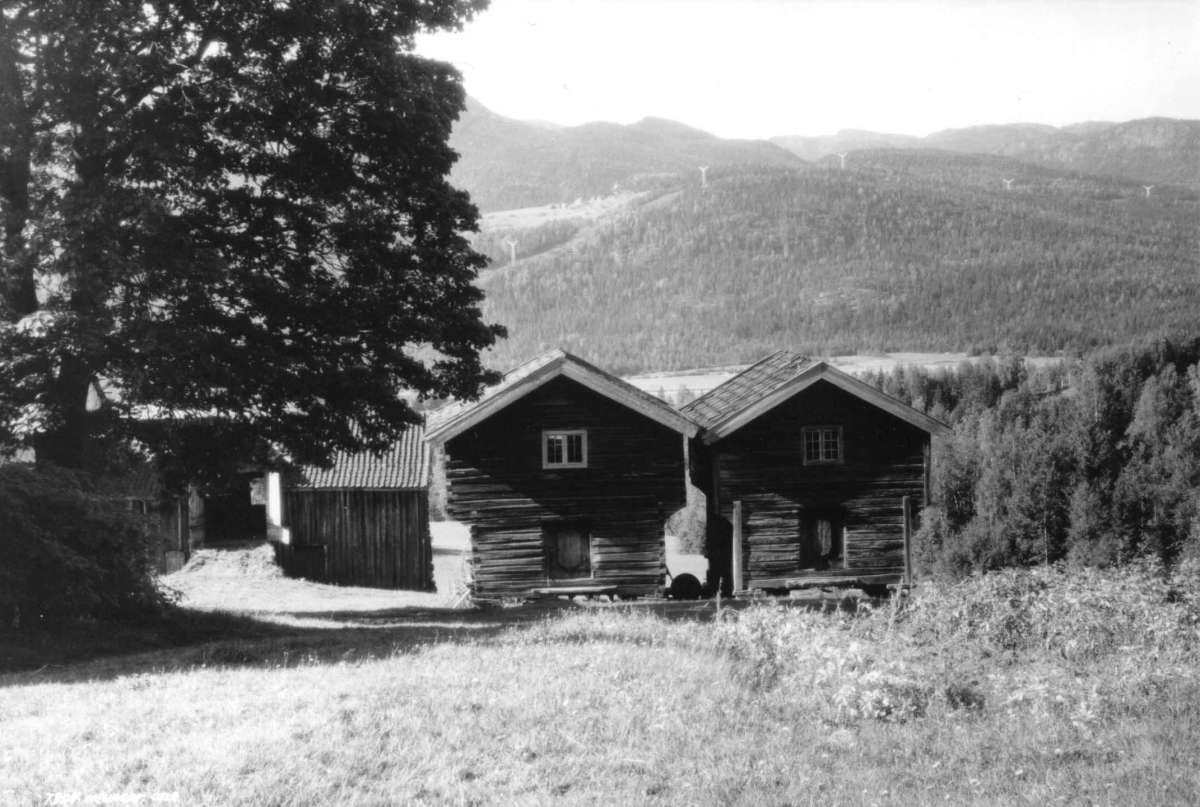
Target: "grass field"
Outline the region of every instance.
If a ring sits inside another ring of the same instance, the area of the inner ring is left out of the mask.
[[[259,804],[1192,804],[1200,802],[1200,601],[1195,570],[1166,581],[1146,567],[1114,573],[1012,572],[954,586],[927,587],[901,608],[815,609],[767,603],[717,611],[715,604],[638,607],[553,606],[485,612],[426,610],[375,620],[370,612],[342,616],[339,630],[272,625],[222,640],[0,677],[0,804],[110,803]]]

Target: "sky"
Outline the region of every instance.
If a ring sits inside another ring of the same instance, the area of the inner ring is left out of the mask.
[[[421,36],[417,53],[451,62],[462,71],[467,92],[493,111],[509,117],[571,125],[600,120],[627,124],[648,116],[672,119],[724,137],[764,138],[779,135],[821,135],[847,128],[920,135],[947,128],[993,123],[1033,122],[1060,125],[1089,120],[1120,121],[1149,116],[1200,118],[1200,0],[492,0],[491,6],[457,32]]]

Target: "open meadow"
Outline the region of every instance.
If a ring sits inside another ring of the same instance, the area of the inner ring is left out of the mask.
[[[826,600],[626,605],[555,604],[487,611],[431,609],[331,613],[298,626],[277,622],[199,644],[0,675],[0,802],[11,804],[113,803],[266,804],[1190,804],[1200,802],[1200,603],[1195,566],[1165,579],[1147,566],[1112,572],[1045,570],[1000,573],[954,585],[922,586],[903,604]]]

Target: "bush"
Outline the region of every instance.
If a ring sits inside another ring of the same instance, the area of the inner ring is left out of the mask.
[[[1200,595],[1196,594],[1200,576],[1200,563],[1182,563],[1168,576],[1154,561],[1138,561],[1113,570],[1056,566],[1025,570],[1006,570],[972,577],[959,583],[923,583],[905,615],[906,628],[916,637],[929,641],[978,644],[993,651],[1046,651],[1070,661],[1099,660],[1126,649],[1148,654],[1167,652],[1190,653],[1200,649]]]
[[[933,691],[914,666],[902,660],[888,658],[885,644],[860,639],[855,620],[764,604],[731,614],[717,625],[717,647],[734,661],[734,673],[752,692],[774,691],[791,706],[806,709],[830,724],[846,724],[866,720],[901,722],[924,715]]]
[[[26,630],[53,629],[79,619],[124,619],[159,611],[164,601],[153,579],[152,540],[142,517],[128,511],[124,502],[102,495],[97,479],[83,472],[15,464],[0,465],[0,578],[0,629],[20,626]]]

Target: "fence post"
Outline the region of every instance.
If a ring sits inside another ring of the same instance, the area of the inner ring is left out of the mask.
[[[733,501],[731,561],[732,587],[735,593],[744,590],[743,551],[742,501]]]
[[[909,496],[903,496],[902,501],[903,550],[904,570],[903,581],[906,586],[910,586],[912,582],[911,565],[911,525],[912,521],[911,512],[911,500]]]

